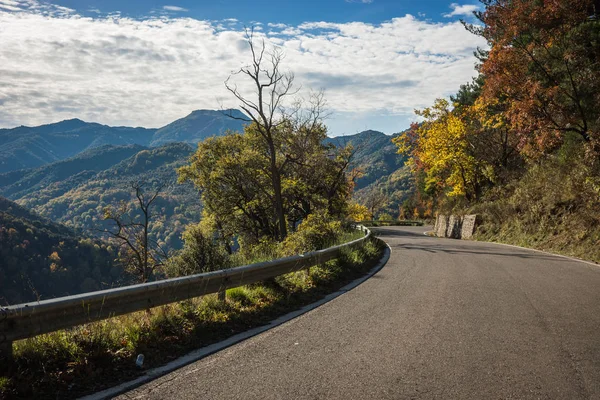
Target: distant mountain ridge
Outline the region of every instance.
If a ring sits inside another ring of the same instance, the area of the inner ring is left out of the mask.
[[[222,111],[204,110],[198,110],[194,111],[184,118],[179,119],[157,130],[154,134],[150,142],[150,146],[154,147],[173,142],[182,142],[195,144],[211,136],[221,135],[228,131],[242,131],[244,123],[241,119],[247,118],[243,113],[238,110],[231,109]]]
[[[73,119],[35,127],[22,126],[10,129],[0,129],[0,173],[36,167],[73,157],[85,151],[105,145],[137,145],[154,147],[171,142],[184,142],[194,144],[210,136],[221,135],[228,130],[239,131],[243,130],[243,121],[230,118],[228,114],[242,118],[243,114],[237,110],[216,111],[212,110],[196,110],[187,116],[159,129],[115,127]]]

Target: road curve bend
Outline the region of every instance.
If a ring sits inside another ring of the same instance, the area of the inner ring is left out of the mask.
[[[328,303],[280,326],[196,362],[122,395],[121,399],[455,399],[600,399],[600,267],[548,254],[488,243],[424,237],[425,228],[390,227],[377,229],[377,233],[392,249],[391,258],[382,270],[361,285]]]

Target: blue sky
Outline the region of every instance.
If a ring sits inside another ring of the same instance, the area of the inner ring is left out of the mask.
[[[377,23],[408,14],[417,15],[421,14],[435,21],[445,21],[444,15],[452,12],[451,4],[447,1],[433,0],[428,1],[398,0],[349,1],[345,0],[276,0],[230,0],[198,1],[187,0],[175,1],[141,0],[126,1],[118,0],[59,0],[54,3],[76,10],[83,14],[94,15],[87,10],[96,10],[105,13],[120,11],[122,15],[137,18],[141,18],[153,14],[165,12],[164,6],[181,8],[181,11],[171,11],[170,15],[179,14],[198,19],[221,20],[232,18],[248,23],[255,21],[264,23],[275,22],[290,24],[298,24],[309,21],[348,22],[359,21],[371,23]],[[479,5],[478,1],[462,2],[461,5]]]
[[[486,43],[465,31],[458,19],[472,19],[472,11],[479,7],[478,2],[364,0],[278,1],[258,0],[174,1],[56,0],[49,2],[34,0],[0,0],[0,127],[43,124],[69,118],[76,118],[113,125],[160,127],[199,108],[215,109],[238,106],[222,83],[230,74],[248,61],[249,54],[243,38],[243,26],[255,26],[258,39],[264,39],[268,49],[278,48],[286,54],[284,69],[294,72],[300,96],[307,96],[310,90],[324,90],[331,117],[326,121],[331,135],[353,134],[366,129],[375,129],[389,134],[403,130],[415,119],[413,109],[427,107],[438,97],[447,97],[475,75],[473,51]],[[244,80],[235,82],[250,94],[252,88]]]

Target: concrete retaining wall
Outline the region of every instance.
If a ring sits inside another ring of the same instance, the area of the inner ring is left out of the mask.
[[[477,223],[477,215],[467,215],[463,216],[451,215],[450,216],[444,215],[438,215],[436,219],[434,230],[435,235],[439,237],[445,237],[461,239],[471,239],[475,231]]]

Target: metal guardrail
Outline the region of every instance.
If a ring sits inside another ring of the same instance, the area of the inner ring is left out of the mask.
[[[366,226],[418,226],[422,226],[425,224],[421,221],[407,220],[394,220],[386,221],[374,220],[372,221],[360,221],[360,223]]]
[[[359,225],[358,229],[365,232],[365,236],[348,243],[300,255],[223,270],[99,291],[0,308],[0,366],[8,364],[12,357],[12,342],[18,340],[73,327],[96,321],[202,296],[253,283],[324,263],[338,257],[344,249],[361,247],[372,234],[368,229]]]

